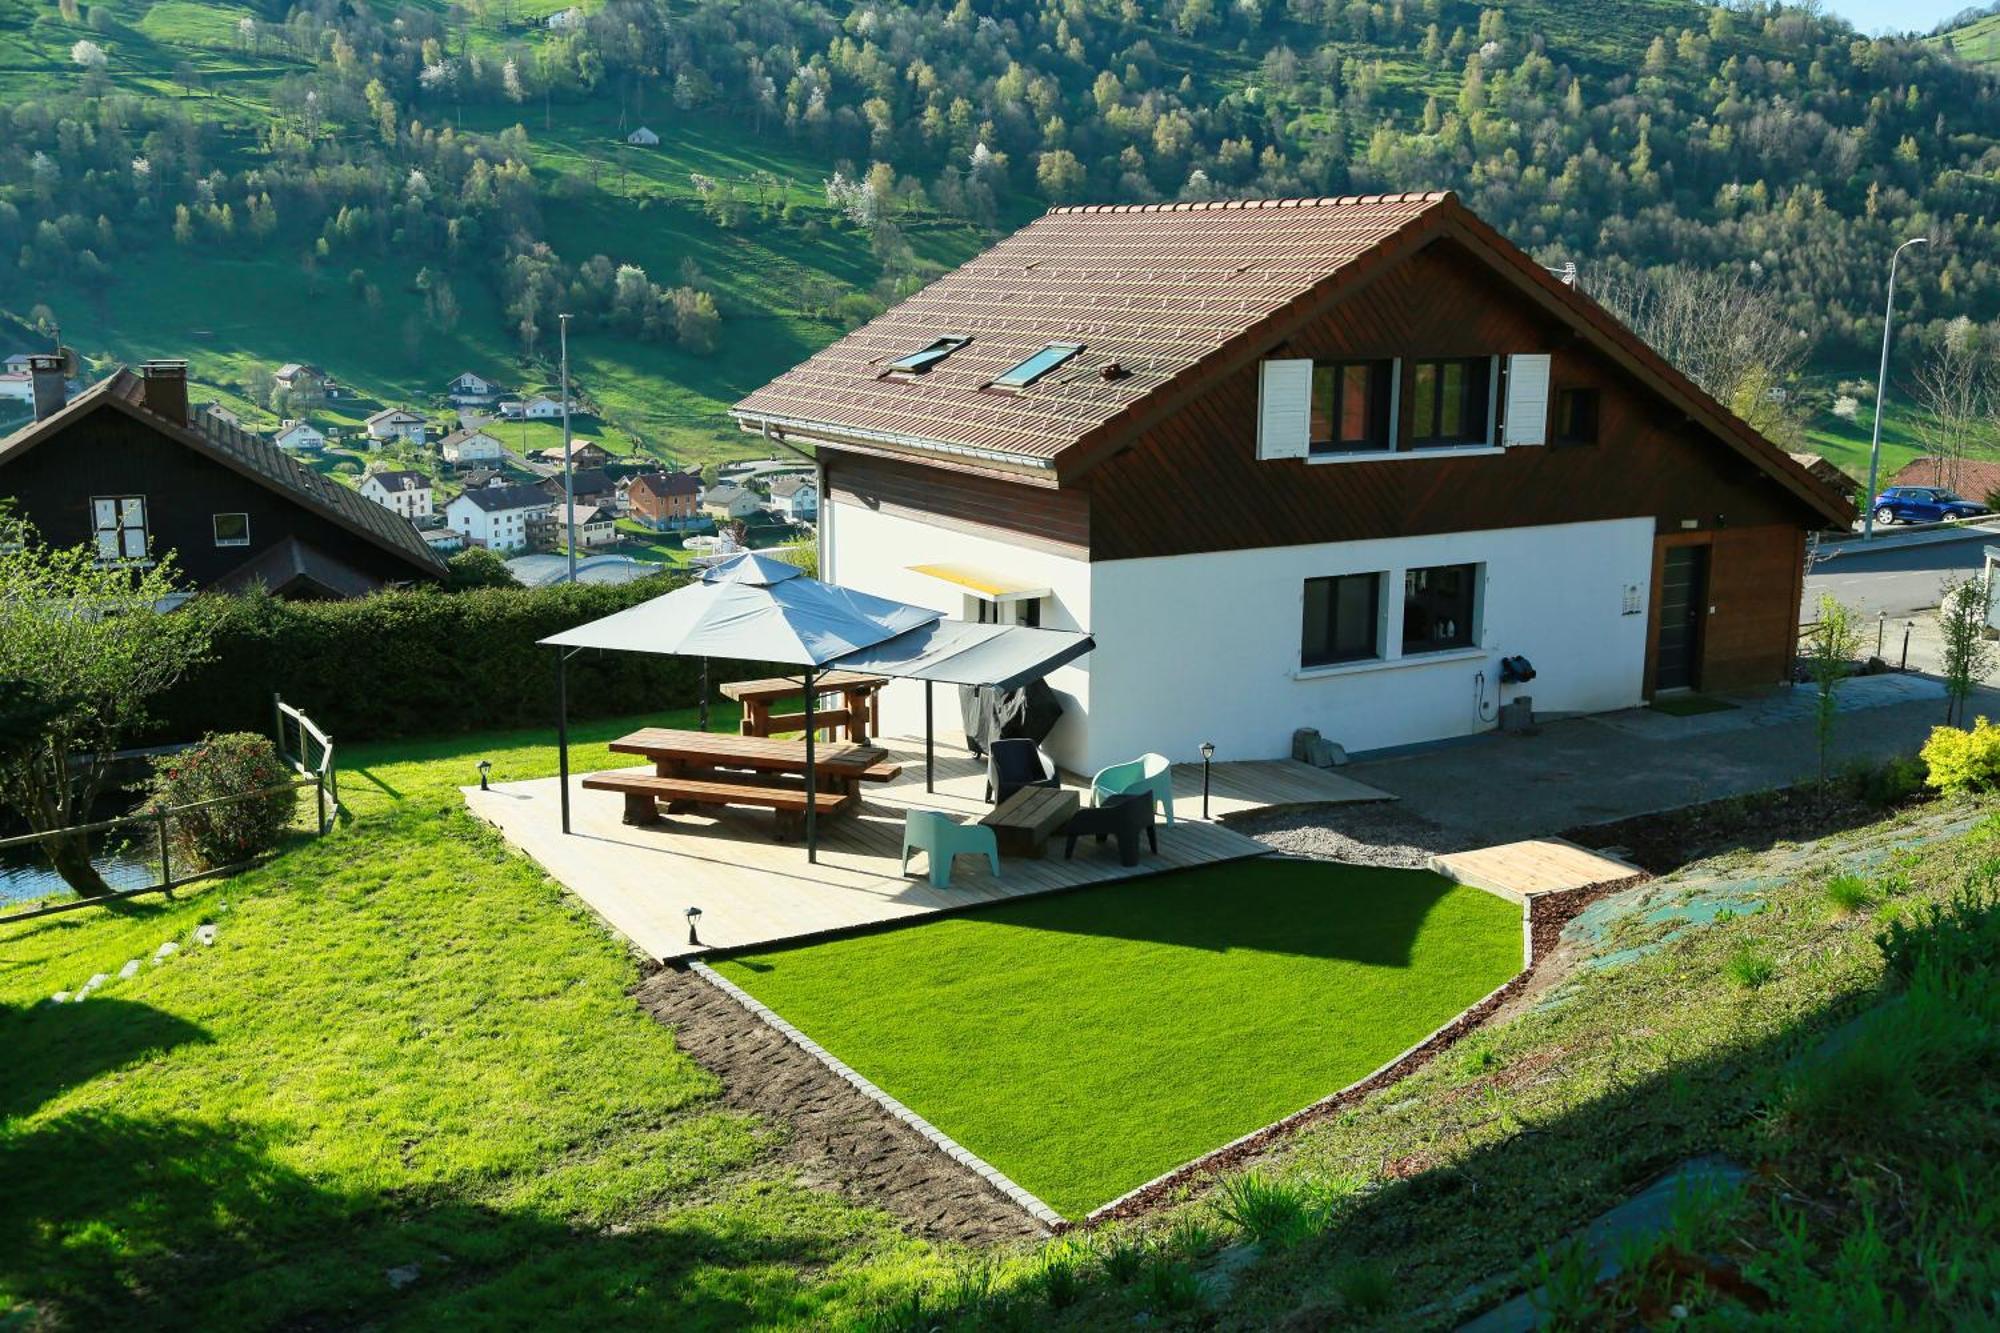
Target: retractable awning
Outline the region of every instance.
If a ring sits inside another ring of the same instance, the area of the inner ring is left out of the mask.
[[[1051,595],[1051,588],[1022,579],[958,563],[926,563],[909,566],[910,571],[951,583],[979,599],[995,603],[1004,603],[1042,598]]]
[[[906,631],[880,643],[844,655],[831,664],[839,669],[945,684],[983,686],[1009,691],[1043,676],[1091,651],[1095,644],[1088,634],[1070,631],[941,620]]]

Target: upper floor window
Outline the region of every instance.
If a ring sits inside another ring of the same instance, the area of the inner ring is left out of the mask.
[[[217,513],[212,516],[214,542],[217,547],[229,547],[248,546],[250,539],[247,513]]]
[[[992,387],[1007,389],[1024,389],[1065,363],[1083,350],[1081,344],[1051,343],[991,381]]]
[[[138,560],[147,557],[148,539],[145,498],[141,496],[116,496],[112,497],[92,497],[91,504],[95,541],[100,560]]]
[[[1491,359],[1480,357],[1413,361],[1409,365],[1411,445],[1416,448],[1491,444],[1490,415]]]
[[[1599,391],[1593,388],[1565,388],[1557,393],[1554,429],[1554,443],[1558,445],[1595,445],[1599,438]]]
[[[1393,449],[1392,430],[1393,362],[1385,359],[1314,363],[1312,374],[1309,451],[1315,454]]]

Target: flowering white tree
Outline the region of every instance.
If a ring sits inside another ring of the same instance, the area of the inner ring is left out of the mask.
[[[87,70],[95,70],[104,68],[108,62],[107,54],[99,44],[87,39],[80,39],[71,46],[70,55],[73,62]]]
[[[525,97],[525,90],[517,61],[509,56],[503,63],[502,72],[502,82],[503,90],[508,99],[516,103],[522,102]]]

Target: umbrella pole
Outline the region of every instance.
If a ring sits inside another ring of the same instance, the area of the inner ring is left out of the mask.
[[[806,783],[806,806],[805,821],[808,862],[816,862],[816,764],[815,671],[809,665],[805,671]]]
[[[924,683],[925,705],[925,773],[927,794],[934,791],[934,752],[933,739],[934,733],[933,710],[933,682],[927,679]]]
[[[569,765],[567,728],[566,653],[559,645],[556,650],[556,684],[558,699],[557,735],[559,754],[559,785],[562,832],[567,835],[571,832],[570,818]]]
[[[699,731],[706,732],[709,728],[709,660],[705,655],[701,660],[699,711]]]

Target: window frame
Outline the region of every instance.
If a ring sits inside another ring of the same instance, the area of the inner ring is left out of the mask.
[[[1302,672],[1384,660],[1383,595],[1386,571],[1375,570],[1309,577],[1302,582],[1299,665]],[[1338,651],[1339,631],[1340,585],[1350,580],[1366,580],[1369,600],[1360,621],[1366,626],[1368,646],[1360,651],[1344,652]],[[1314,591],[1319,586],[1328,587],[1322,650],[1316,651],[1310,636]]]
[[[211,524],[213,543],[216,547],[248,547],[251,543],[249,514],[243,510],[226,512],[212,513]],[[219,524],[224,518],[240,518],[242,522],[242,534],[240,538],[226,539],[222,536]]]
[[[1086,349],[1085,343],[1050,342],[991,380],[986,387],[1004,391],[1021,392],[1071,362]],[[1030,373],[1028,368],[1052,353],[1054,359]]]
[[[1491,447],[1494,443],[1496,374],[1492,355],[1448,357],[1433,356],[1410,358],[1403,391],[1408,398],[1408,450],[1417,451]],[[1427,409],[1435,427],[1443,426],[1447,404],[1447,370],[1457,366],[1468,373],[1460,394],[1459,408],[1469,426],[1476,422],[1478,433],[1420,434]],[[1427,388],[1423,383],[1427,367],[1436,369],[1432,399],[1427,405],[1420,398]]]
[[[1398,637],[1400,655],[1404,660],[1457,652],[1478,647],[1480,642],[1483,614],[1484,562],[1463,561],[1447,564],[1406,567],[1403,571],[1403,602]],[[1410,618],[1414,597],[1412,582],[1421,576],[1462,570],[1466,583],[1462,597],[1463,611],[1454,613],[1462,616],[1464,624],[1447,639],[1433,638],[1413,641],[1410,634]]]
[[[92,539],[97,548],[97,559],[100,564],[118,564],[150,561],[150,498],[143,494],[113,494],[89,496]],[[136,554],[130,552],[126,534],[135,529],[135,525],[125,522],[127,504],[138,505],[136,530],[140,535],[140,551]],[[113,524],[107,528],[99,518],[98,505],[107,503],[113,505]],[[108,534],[115,536],[116,553],[109,555],[104,554],[102,538]]]
[[[926,347],[893,359],[886,363],[882,372],[886,375],[918,376],[925,373],[972,341],[970,336],[944,335],[935,339]]]
[[[1602,393],[1597,386],[1578,385],[1558,388],[1555,393],[1553,420],[1551,424],[1550,441],[1555,447],[1590,447],[1601,443]],[[1588,434],[1572,432],[1573,419],[1570,409],[1572,404],[1588,402]]]
[[[1310,400],[1307,449],[1307,458],[1396,452],[1397,446],[1397,388],[1400,376],[1398,359],[1387,357],[1347,357],[1314,361]],[[1372,400],[1365,407],[1369,435],[1360,441],[1346,441],[1339,436],[1347,384],[1345,372],[1358,369],[1366,372],[1368,392]],[[1326,371],[1332,398],[1326,404],[1325,418],[1332,436],[1325,439],[1318,438],[1321,392],[1321,372]]]

